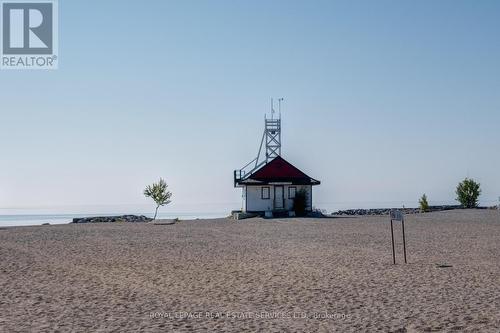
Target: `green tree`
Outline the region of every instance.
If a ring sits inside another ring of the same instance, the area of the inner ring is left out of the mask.
[[[162,178],[156,183],[151,184],[153,185],[148,185],[144,191],[144,195],[153,199],[156,204],[155,214],[153,219],[156,219],[159,207],[169,204],[172,193],[168,190],[168,186],[164,180]]]
[[[420,210],[423,212],[428,212],[429,210],[429,206],[426,194],[423,194],[423,195],[419,201],[420,206]]]
[[[457,197],[456,201],[459,201],[464,208],[474,208],[478,207],[478,199],[481,193],[480,184],[476,182],[472,179],[466,178],[465,180],[458,184],[456,191]]]

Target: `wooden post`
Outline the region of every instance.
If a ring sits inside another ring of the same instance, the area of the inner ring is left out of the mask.
[[[402,227],[403,241],[404,257],[405,264],[407,263],[406,250],[405,234],[404,223],[404,217],[402,220]]]
[[[392,247],[393,258],[393,262],[394,266],[396,264],[395,255],[395,246],[394,242],[393,225],[393,220],[391,219],[391,231]]]

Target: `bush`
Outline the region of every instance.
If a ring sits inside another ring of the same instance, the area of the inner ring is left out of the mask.
[[[296,192],[295,197],[293,200],[293,209],[295,212],[296,216],[304,216],[306,211],[307,203],[307,192],[305,189],[301,189]]]
[[[419,201],[420,206],[420,210],[423,212],[428,212],[429,210],[429,205],[428,203],[426,194],[423,194],[423,195]]]
[[[478,199],[481,193],[480,184],[476,182],[472,179],[466,178],[465,180],[458,184],[456,191],[457,197],[456,201],[459,201],[464,208],[474,208],[478,207]]]
[[[144,195],[153,199],[156,204],[155,214],[153,220],[156,219],[159,207],[169,204],[172,193],[168,190],[168,186],[164,180],[162,178],[156,183],[151,184],[153,185],[148,185],[144,191]]]

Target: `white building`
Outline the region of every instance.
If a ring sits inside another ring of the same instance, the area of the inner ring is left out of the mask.
[[[313,206],[313,194],[312,187],[321,183],[317,180],[313,179],[285,160],[281,156],[277,156],[271,161],[242,179],[235,179],[235,186],[242,187],[243,193],[243,211],[249,213],[260,213],[269,212],[292,211],[295,195],[298,191],[303,190],[306,192],[306,211],[311,211]]]
[[[279,99],[279,115],[276,119],[272,99],[271,102],[271,119],[265,118],[265,129],[262,136],[260,148],[256,158],[239,170],[234,170],[234,187],[242,187],[243,206],[241,211],[248,213],[287,212],[293,210],[295,194],[302,190],[305,191],[306,197],[305,211],[311,211],[313,206],[313,198],[312,187],[321,183],[317,180],[313,179],[281,157],[281,103],[284,99]]]

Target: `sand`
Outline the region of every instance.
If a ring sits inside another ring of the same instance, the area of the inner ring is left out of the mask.
[[[395,234],[398,241],[398,265],[392,265],[389,225],[386,217],[314,219],[253,219],[237,222],[228,219],[185,221],[172,225],[118,223],[7,228],[0,229],[0,332],[9,332],[278,332],[500,332],[500,213],[496,211],[454,211],[408,216],[406,226],[409,265],[402,264],[400,233]],[[437,264],[445,264],[453,267],[441,268]]]

